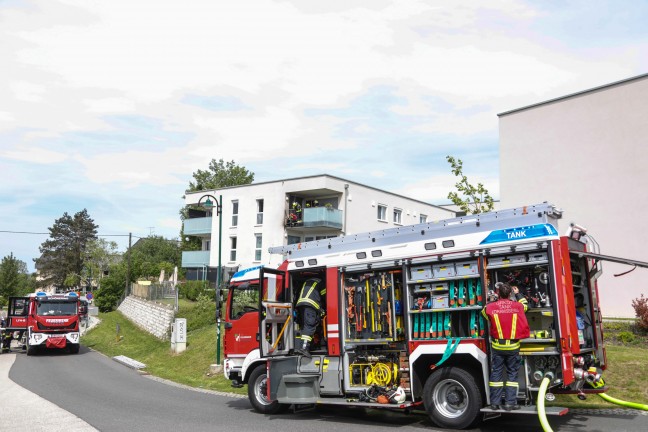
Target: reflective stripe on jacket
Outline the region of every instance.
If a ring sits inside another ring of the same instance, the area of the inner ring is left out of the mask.
[[[528,322],[524,313],[526,309],[525,305],[519,302],[508,299],[499,299],[498,301],[490,303],[482,310],[482,314],[489,319],[490,325],[490,329],[491,343],[494,348],[502,350],[514,350],[520,347],[519,340],[530,337],[530,332]]]
[[[315,308],[316,310],[320,310],[322,297],[324,297],[326,293],[326,288],[320,279],[312,278],[305,281],[303,285],[298,299],[296,305],[297,307],[302,306],[309,306]]]

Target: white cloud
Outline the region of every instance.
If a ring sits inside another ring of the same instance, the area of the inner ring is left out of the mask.
[[[21,148],[14,150],[0,152],[0,156],[6,158],[24,162],[29,162],[39,164],[56,164],[64,161],[69,158],[66,154],[37,147],[31,147],[27,148]]]

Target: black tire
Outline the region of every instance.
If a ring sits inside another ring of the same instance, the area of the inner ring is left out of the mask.
[[[278,402],[268,400],[266,390],[267,378],[267,374],[265,365],[258,365],[251,373],[248,380],[248,397],[250,402],[256,411],[263,414],[276,414],[286,407],[285,405]]]
[[[453,367],[440,369],[431,375],[426,382],[423,391],[423,399],[425,408],[431,420],[437,425],[444,428],[463,429],[474,427],[483,420],[480,411],[483,404],[482,392],[471,374],[461,368]]]
[[[80,348],[80,344],[70,344],[68,345],[69,353],[73,354],[77,354],[78,353]]]

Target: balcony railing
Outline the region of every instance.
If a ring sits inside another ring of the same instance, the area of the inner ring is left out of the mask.
[[[205,217],[201,218],[195,218],[185,219],[183,223],[183,231],[185,235],[194,235],[211,234],[212,230],[212,217]]]
[[[210,251],[182,251],[182,267],[185,268],[199,267],[208,266],[210,257]]]
[[[325,207],[318,207],[314,208],[305,208],[298,212],[291,210],[288,215],[286,221],[286,227],[328,227],[342,230],[343,226],[343,211],[336,209],[329,209]]]

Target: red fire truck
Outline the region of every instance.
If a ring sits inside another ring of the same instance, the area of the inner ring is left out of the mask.
[[[225,340],[225,374],[236,387],[247,383],[250,402],[258,412],[270,414],[290,406],[331,405],[400,409],[424,408],[435,425],[450,428],[471,428],[491,412],[488,387],[489,375],[489,331],[480,313],[499,281],[518,286],[527,299],[531,337],[522,341],[518,401],[522,408],[513,414],[537,413],[538,394],[548,389],[548,397],[560,393],[585,394],[605,391],[600,378],[607,366],[597,285],[602,259],[646,267],[645,263],[600,255],[596,244],[583,228],[572,224],[567,236],[558,236],[557,223],[563,213],[552,204],[543,204],[280,247],[271,248],[270,252],[284,254],[287,258],[278,269],[258,267],[234,276],[227,301]],[[317,277],[326,284],[325,315],[311,351],[311,358],[293,353],[299,332],[294,305],[304,281]],[[548,408],[545,413],[559,415],[567,412],[564,408]]]
[[[49,295],[43,292],[39,292],[25,297],[10,297],[8,311],[3,348],[8,349],[12,339],[18,340],[26,351],[27,355],[33,355],[40,347],[62,349],[66,348],[72,353],[78,353],[80,340],[79,325],[79,296],[75,293]]]

